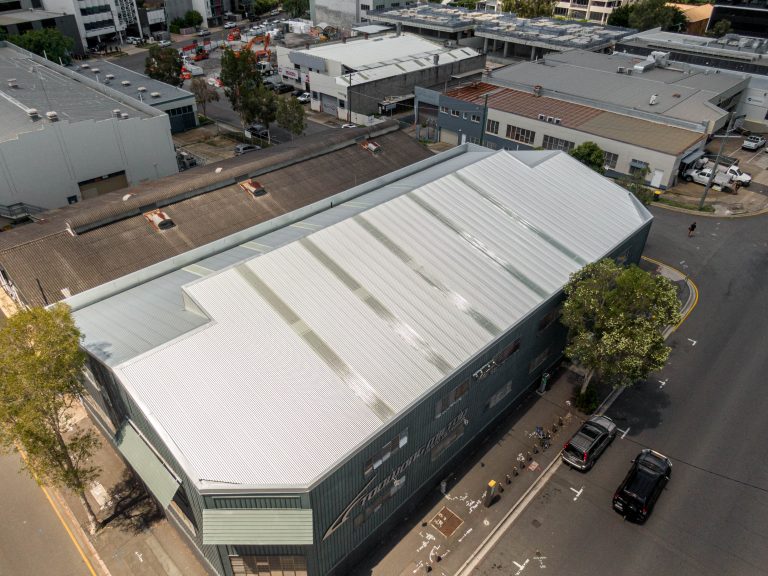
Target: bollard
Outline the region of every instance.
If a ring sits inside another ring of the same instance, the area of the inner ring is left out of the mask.
[[[505,474],[505,480],[508,485],[511,484],[512,480],[509,474]]]

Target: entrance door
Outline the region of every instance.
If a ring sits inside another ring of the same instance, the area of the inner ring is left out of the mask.
[[[664,176],[664,172],[660,170],[654,170],[650,185],[654,188],[659,188],[661,185]]]

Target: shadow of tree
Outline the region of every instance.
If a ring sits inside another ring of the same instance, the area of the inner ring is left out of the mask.
[[[109,526],[125,532],[136,534],[141,533],[163,517],[162,511],[154,499],[150,497],[145,487],[130,470],[125,470],[121,479],[110,491],[112,509],[108,516],[101,521],[102,528]]]

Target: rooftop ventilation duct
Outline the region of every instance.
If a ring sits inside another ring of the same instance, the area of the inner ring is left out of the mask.
[[[39,114],[38,110],[34,108],[31,108],[27,110],[27,114],[29,118],[33,120],[37,120],[39,118]]]
[[[9,89],[10,88],[14,88],[14,89],[18,88],[18,86],[17,79],[13,78],[7,80]]]
[[[129,118],[129,115],[126,113],[122,113],[120,117],[121,119],[125,119]]]
[[[100,69],[96,68],[94,68],[90,70],[95,74],[99,74],[100,73]]]
[[[122,113],[123,112],[119,109],[114,109],[112,112],[113,117],[118,118],[120,118]]]
[[[653,94],[652,96],[651,94],[649,101],[649,105],[656,105],[658,102],[658,96],[657,94]]]
[[[57,122],[58,120],[58,116],[57,112],[53,111],[48,111],[50,112],[46,112],[46,117],[49,121],[53,122]]]
[[[138,92],[142,92],[143,93],[147,91],[147,89],[148,88],[141,86],[137,88]]]
[[[164,212],[158,209],[144,214],[144,217],[158,230],[167,230],[176,226],[171,218]]]
[[[159,98],[161,95],[161,93],[159,92],[153,92],[150,94],[152,98]]]
[[[130,86],[131,84],[131,82],[127,80],[123,80],[122,82],[121,80],[121,85],[124,86]]]
[[[90,67],[90,65],[86,63],[85,63],[81,65],[81,68],[85,69],[89,69]]]
[[[112,74],[106,74],[105,78],[112,80],[110,79],[114,79],[114,75]]]
[[[257,181],[252,179],[249,179],[238,183],[241,188],[255,198],[256,197],[265,195],[267,192],[265,188]]]

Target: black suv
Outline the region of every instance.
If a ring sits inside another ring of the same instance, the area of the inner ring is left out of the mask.
[[[663,489],[671,476],[672,466],[671,461],[666,456],[649,449],[645,449],[632,461],[633,465],[614,495],[613,500],[613,508],[627,519],[643,522],[647,519]]]
[[[595,416],[584,423],[580,430],[565,444],[562,453],[562,459],[568,465],[576,469],[583,470],[591,469],[598,457],[613,440],[616,434],[616,425],[611,419],[605,416]]]

